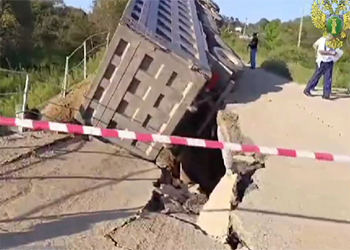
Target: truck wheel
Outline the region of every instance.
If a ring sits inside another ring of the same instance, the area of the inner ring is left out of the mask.
[[[233,71],[242,70],[244,66],[244,65],[240,58],[233,54],[232,52],[219,47],[214,47],[213,51],[216,58],[228,68]]]

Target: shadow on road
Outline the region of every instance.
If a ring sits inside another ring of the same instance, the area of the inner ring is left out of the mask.
[[[56,180],[76,180],[80,179],[87,180],[109,181],[156,181],[156,178],[122,178],[105,177],[91,176],[35,176],[19,177],[15,177],[9,176],[11,177],[0,177],[0,180],[6,180],[4,181],[13,180],[47,180],[51,179]]]
[[[63,142],[63,143],[59,145],[55,145],[55,148],[63,148],[70,144],[78,142],[78,143],[73,150],[67,151],[63,151],[53,155],[46,157],[41,157],[40,154],[51,149],[51,147],[46,147],[45,149],[41,150],[42,152],[38,151],[36,155],[37,160],[28,164],[21,164],[20,167],[1,173],[0,172],[0,177],[8,175],[13,174],[20,171],[26,170],[46,161],[51,160],[65,160],[62,157],[72,153],[77,152],[81,149],[83,148],[86,143],[86,141],[82,141],[78,138],[74,138],[73,140],[67,142]],[[0,148],[0,150],[2,149],[4,148]]]
[[[128,217],[135,214],[139,208],[133,208],[129,209],[121,209],[109,211],[103,211],[86,213],[70,214],[37,218],[42,219],[56,220],[36,225],[27,232],[4,233],[0,233],[0,249],[7,249],[32,243],[62,236],[67,236],[88,230],[93,224],[105,221],[114,220]]]
[[[257,100],[262,96],[269,93],[274,92],[279,92],[282,90],[282,86],[289,83],[293,80],[290,72],[287,65],[283,62],[272,60],[268,60],[262,63],[261,67],[254,70],[248,68],[243,72],[241,76],[238,80],[236,84],[236,88],[233,94],[227,98],[226,102],[227,104],[234,103],[248,103],[253,102]]]
[[[331,100],[345,99],[350,98],[350,96],[349,91],[343,90],[338,90],[334,89],[336,90],[332,90]],[[314,96],[320,97],[324,94],[323,93],[322,89],[316,89],[313,93]]]
[[[272,73],[286,79],[290,81],[293,81],[293,79],[290,71],[287,64],[283,61],[281,60],[266,60],[261,64],[261,68],[268,72]]]
[[[112,180],[113,181],[108,181],[91,186],[69,194],[67,194],[53,201],[43,205],[41,205],[29,211],[14,218],[5,220],[0,220],[0,223],[9,222],[22,221],[20,220],[24,219],[33,214],[35,214],[43,210],[53,207],[58,204],[62,203],[74,197],[107,187],[117,185],[131,177],[137,175],[153,171],[156,169],[153,167],[148,169],[138,171],[122,176],[118,181]]]
[[[36,225],[27,232],[4,233],[0,234],[0,249],[6,249],[48,239],[75,234],[89,229],[91,225],[99,222],[124,218],[133,215],[140,208],[134,208],[123,210],[104,211],[100,212],[71,214],[50,216],[42,216],[30,217],[30,216],[63,203],[72,198],[103,188],[117,185],[124,181],[128,181],[133,176],[149,172],[154,171],[154,167],[151,168],[127,174],[118,179],[103,182],[63,196],[46,204],[40,205],[38,207],[34,208],[29,211],[14,218],[0,220],[0,223],[10,223],[36,219],[41,220],[55,220],[60,219],[60,220]]]

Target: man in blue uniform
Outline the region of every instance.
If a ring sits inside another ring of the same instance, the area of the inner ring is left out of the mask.
[[[248,44],[247,49],[251,48],[250,49],[250,57],[251,69],[255,69],[256,67],[256,57],[258,42],[257,33],[254,33],[251,42]]]
[[[338,60],[342,54],[340,50],[338,49],[335,50],[327,47],[326,42],[332,40],[333,38],[329,33],[326,37],[322,37],[315,42],[313,46],[317,52],[316,62],[317,66],[315,72],[309,81],[304,91],[305,96],[312,96],[311,92],[317,85],[321,77],[324,76],[323,97],[321,98],[329,100],[330,98],[332,82],[332,78],[334,62]],[[340,55],[336,54],[340,51]]]

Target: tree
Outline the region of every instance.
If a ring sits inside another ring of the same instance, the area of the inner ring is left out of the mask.
[[[261,18],[263,19],[259,19],[261,20],[255,24],[262,30],[266,29],[265,28],[269,23],[269,21],[265,18]]]
[[[16,69],[23,68],[44,67],[52,65],[59,65],[61,68],[65,60],[65,56],[69,54],[85,40],[88,36],[94,32],[93,27],[89,21],[88,15],[80,9],[68,7],[60,0],[43,1],[39,0],[27,0],[17,1],[1,0],[2,14],[0,17],[0,62],[2,67],[8,67]]]
[[[266,45],[269,50],[274,49],[278,44],[278,38],[280,34],[280,25],[281,25],[280,21],[276,20],[272,20],[268,25],[267,24],[264,31],[265,33],[265,41]]]
[[[12,68],[11,62],[16,60],[18,49],[19,51],[20,31],[20,25],[15,16],[8,2],[2,0],[1,4],[2,8],[2,12],[0,18],[0,67],[7,67]]]
[[[128,2],[128,0],[112,0],[108,1],[102,0],[94,0],[93,3],[93,8],[91,16],[90,14],[90,19],[96,28],[96,30],[103,31],[109,31],[113,33],[118,25],[121,17]]]

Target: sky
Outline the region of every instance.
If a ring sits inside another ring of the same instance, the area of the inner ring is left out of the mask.
[[[92,5],[92,0],[64,0],[65,4],[69,6],[72,6],[81,8],[87,11],[88,10],[89,10]]]
[[[221,11],[219,12],[227,16],[231,16],[243,21],[247,18],[249,23],[254,23],[258,22],[262,18],[273,19],[278,18],[284,21],[291,20],[301,16],[303,7],[305,11],[304,14],[309,16],[313,0],[214,0],[220,7]],[[89,10],[92,4],[92,0],[65,0],[65,4],[72,6],[79,7],[85,10]]]
[[[278,18],[284,21],[289,21],[301,16],[303,12],[302,10],[304,6],[305,15],[309,15],[311,10],[311,5],[314,0],[216,0],[216,2],[220,8],[220,13],[229,16],[237,17],[239,20],[243,21],[247,18],[249,23],[254,23],[258,22],[262,18],[266,18],[270,20]]]

